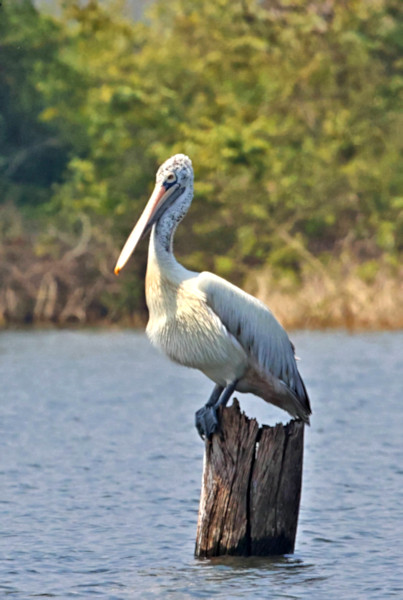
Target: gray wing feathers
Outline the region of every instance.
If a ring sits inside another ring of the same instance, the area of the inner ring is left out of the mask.
[[[251,354],[262,369],[269,372],[282,381],[291,389],[305,408],[310,412],[309,401],[305,387],[297,368],[294,352],[294,348],[283,328],[270,311],[262,302],[221,278],[205,271],[199,275],[197,284],[200,291],[205,294],[208,304],[221,320],[227,329],[240,343],[247,352]]]

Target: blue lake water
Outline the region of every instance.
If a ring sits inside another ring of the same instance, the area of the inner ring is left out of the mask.
[[[204,447],[194,428],[194,412],[206,401],[213,385],[200,373],[174,365],[155,351],[142,333],[130,331],[83,331],[7,332],[0,333],[0,597],[24,599],[35,597],[129,599],[189,599],[198,598],[377,599],[403,596],[403,332],[350,335],[340,332],[295,332],[291,335],[301,359],[300,368],[310,393],[313,408],[312,425],[306,431],[303,490],[295,555],[280,558],[198,560],[193,557]],[[254,397],[237,395],[246,414],[270,425],[288,416]]]

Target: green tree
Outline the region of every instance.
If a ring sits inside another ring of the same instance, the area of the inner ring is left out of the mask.
[[[26,0],[8,9],[1,33],[6,42],[5,97],[2,106],[4,136],[0,145],[3,197],[40,206],[37,213],[48,216],[39,247],[41,253],[59,254],[57,237],[62,229],[73,247],[85,238],[91,279],[111,270],[116,253],[147,199],[158,164],[177,151],[191,155],[196,172],[196,200],[177,236],[177,252],[190,268],[214,270],[239,282],[253,270],[268,267],[275,276],[301,282],[308,268],[325,272],[330,260],[344,265],[347,259],[362,264],[362,276],[368,278],[383,260],[397,269],[402,248],[401,99],[402,8],[397,0],[337,2],[286,2],[178,0],[156,3],[145,23],[133,23],[124,19],[116,3],[101,4],[93,0],[84,4],[71,0],[63,3],[58,18],[39,15]],[[129,311],[139,305],[146,254],[144,245],[132,265],[132,277],[124,277],[127,295],[118,294]],[[104,297],[105,306],[116,306],[114,287]],[[11,123],[22,135],[14,137]]]
[[[401,224],[399,192],[401,185],[399,163],[401,148],[399,101],[402,80],[399,70],[401,11],[398,4],[355,2],[335,4],[325,13],[303,2],[281,3],[274,10],[253,2],[180,0],[156,3],[148,25],[129,24],[93,2],[83,9],[73,4],[65,16],[74,21],[72,62],[93,79],[81,111],[92,141],[86,158],[73,158],[64,197],[68,205],[75,198],[75,210],[86,206],[124,223],[138,214],[157,163],[179,150],[190,154],[195,164],[197,201],[178,235],[193,267],[206,266],[241,275],[251,266],[268,263],[298,273],[304,258],[299,249],[303,247],[318,255],[334,252],[343,239],[372,256],[386,251],[392,255],[398,250],[397,235]]]
[[[13,3],[5,1],[1,7],[0,30],[1,48],[0,97],[0,203],[12,203],[22,206],[35,207],[50,200],[52,183],[60,181],[67,162],[70,145],[51,124],[47,124],[40,120],[40,116],[46,105],[38,87],[41,80],[50,76],[57,61],[57,52],[60,45],[61,28],[55,21],[39,13],[29,0],[21,0]]]

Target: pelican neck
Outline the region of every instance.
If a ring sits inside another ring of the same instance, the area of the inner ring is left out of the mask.
[[[155,224],[152,229],[150,238],[149,247],[148,259],[150,263],[157,263],[161,270],[165,270],[170,267],[174,267],[179,264],[176,260],[173,251],[173,230],[168,237],[167,231],[160,228],[158,228],[158,224]]]

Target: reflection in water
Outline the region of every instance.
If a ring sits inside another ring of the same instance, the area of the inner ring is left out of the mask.
[[[23,599],[35,596],[118,599],[269,598],[336,600],[347,598],[374,600],[403,595],[402,572],[396,567],[401,559],[403,510],[401,501],[403,452],[401,441],[401,362],[402,332],[354,335],[305,332],[292,335],[301,359],[300,368],[309,389],[313,406],[312,426],[307,428],[300,518],[295,556],[269,558],[226,557],[199,561],[193,557],[204,448],[193,426],[194,413],[210,394],[211,385],[201,374],[173,365],[154,351],[142,334],[131,332],[44,332],[5,332],[0,335],[0,371],[2,394],[0,409],[0,503],[2,512],[0,546],[0,595]],[[259,399],[240,395],[241,407],[261,422],[273,423],[288,417]]]
[[[318,582],[326,581],[327,577],[318,574],[314,565],[304,563],[299,557],[285,557],[263,558],[222,557],[211,559],[195,559],[194,563],[188,565],[184,568],[159,566],[154,569],[142,571],[140,575],[150,577],[156,580],[151,584],[155,592],[171,589],[178,594],[188,594],[192,597],[208,598],[223,594],[219,597],[268,597],[263,595],[273,589],[277,590],[276,597],[293,599],[301,597],[292,591],[299,585],[303,585],[307,591]],[[246,591],[251,595],[245,596]]]
[[[240,578],[244,582],[246,578],[251,583],[257,580],[261,582],[262,578],[269,578],[272,582],[275,581],[278,585],[291,583],[295,583],[299,577],[305,581],[309,580],[326,579],[325,577],[315,577],[315,566],[312,564],[304,563],[302,559],[294,556],[274,557],[229,557],[219,557],[208,560],[204,559],[199,561],[202,567],[208,565],[208,579],[217,582],[227,581],[232,582]]]

